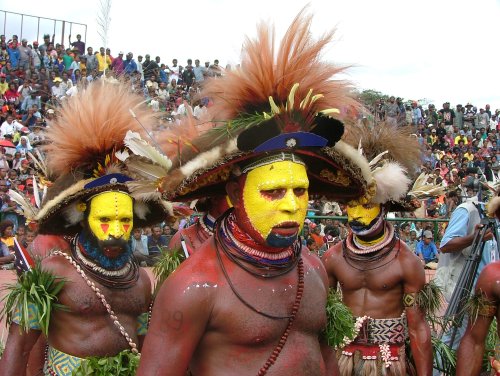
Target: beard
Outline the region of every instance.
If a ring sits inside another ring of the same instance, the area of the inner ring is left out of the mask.
[[[79,237],[79,241],[88,257],[90,258],[103,268],[109,270],[117,270],[122,268],[125,264],[131,260],[132,254],[132,249],[130,243],[131,242],[119,237],[118,239],[111,237],[105,240],[100,240],[86,227],[81,233]],[[104,254],[104,250],[110,248],[121,248],[122,252],[116,257],[112,258],[108,257]]]

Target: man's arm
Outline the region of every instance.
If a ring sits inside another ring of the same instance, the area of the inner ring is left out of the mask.
[[[475,228],[474,232],[469,235],[464,236],[460,237],[455,237],[448,241],[445,245],[440,248],[441,252],[446,253],[460,252],[461,251],[472,244],[476,235],[481,229],[483,225],[477,224]],[[488,229],[485,234],[484,239],[485,241],[493,239],[492,231]]]
[[[4,352],[0,361],[0,376],[23,375],[25,374],[30,352],[42,332],[35,330],[30,330],[27,332],[22,331],[16,323],[11,323],[9,330],[9,335],[6,343]]]
[[[494,315],[492,311],[490,315],[483,315],[479,314],[475,322],[469,321],[466,331],[461,341],[457,355],[457,376],[462,376],[479,375],[481,370],[486,338]],[[498,310],[498,283],[500,280],[500,264],[498,262],[488,265],[484,268],[479,277],[475,290],[477,294],[481,294],[490,302],[494,303]]]
[[[433,359],[430,329],[425,319],[425,312],[415,303],[405,307],[410,341],[410,345],[418,376],[432,375],[432,369]],[[414,297],[421,291],[425,283],[425,273],[421,263],[415,255],[410,252],[400,252],[403,274],[404,284],[403,288],[404,294],[408,294]]]
[[[139,376],[161,375],[178,376],[185,376],[193,354],[200,340],[203,336],[211,313],[212,307],[214,289],[188,288],[196,277],[192,275],[193,269],[184,262],[163,284],[155,301],[150,324],[141,354],[141,360],[137,374]],[[210,281],[202,275],[200,279],[200,284]],[[161,352],[160,349],[169,349]]]

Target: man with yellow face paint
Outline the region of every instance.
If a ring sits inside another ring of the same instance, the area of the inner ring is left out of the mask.
[[[129,87],[100,83],[92,84],[64,103],[59,116],[48,129],[48,164],[51,171],[57,171],[54,182],[48,189],[43,205],[34,218],[43,237],[40,242],[34,242],[33,254],[45,256],[41,264],[31,267],[43,269],[45,275],[19,297],[20,303],[12,307],[8,318],[11,324],[4,354],[0,362],[0,375],[25,375],[30,352],[37,341],[31,359],[37,354],[44,360],[30,363],[30,373],[63,376],[74,374],[79,367],[84,367],[88,357],[110,358],[137,357],[146,330],[152,295],[151,282],[146,272],[138,266],[132,255],[130,243],[133,226],[143,227],[168,220],[171,214],[166,203],[156,198],[132,198],[128,184],[136,177],[118,157],[126,154],[124,138],[129,130],[139,132],[140,127],[128,111],[132,107],[143,124],[151,127],[154,120],[140,97],[130,93]],[[40,299],[44,302],[56,302],[65,306],[67,310],[61,310],[37,303]],[[49,314],[50,322],[44,328],[40,324]],[[31,288],[36,289],[38,296],[31,297]],[[63,285],[54,290],[57,281],[64,281]],[[31,281],[39,274],[30,271]],[[56,282],[47,285],[48,275]],[[133,374],[135,369],[126,369],[127,374]],[[117,360],[109,359],[103,363],[108,364]],[[40,335],[43,329],[47,338]],[[29,323],[22,317],[30,317]]]
[[[410,182],[406,171],[418,165],[418,154],[414,160],[402,158],[390,145],[404,145],[406,149],[413,147],[418,151],[418,145],[414,145],[411,138],[391,127],[380,125],[380,130],[365,129],[361,134],[353,132],[357,136],[353,143],[361,142],[363,150],[371,160],[380,160],[372,166],[373,178],[367,196],[347,202],[347,212],[350,231],[346,239],[329,249],[322,258],[328,274],[330,287],[336,290],[340,287],[343,302],[356,317],[355,336],[344,341],[337,352],[340,374],[346,376],[361,374],[369,376],[380,376],[385,375],[404,376],[412,374],[432,375],[432,347],[429,327],[425,320],[425,308],[420,293],[424,288],[425,278],[423,266],[417,256],[396,236],[393,225],[386,221],[386,211],[406,211],[415,209],[405,201]],[[415,365],[408,364],[405,352],[405,342],[408,336]],[[377,156],[387,153],[392,160],[381,160]],[[406,161],[406,169],[393,159]]]
[[[341,106],[345,87],[330,78],[336,71],[335,66],[318,61],[320,51],[330,37],[314,42],[308,31],[310,18],[301,13],[292,23],[278,52],[266,37],[272,34],[268,25],[262,25],[258,40],[248,40],[244,47],[244,61],[240,69],[215,80],[207,82],[201,95],[214,101],[208,113],[217,126],[199,138],[187,140],[191,149],[178,157],[184,162],[163,179],[161,189],[165,198],[174,201],[190,201],[196,198],[228,195],[233,206],[216,220],[212,237],[205,242],[165,280],[156,297],[149,331],[144,343],[138,375],[186,376],[186,369],[193,376],[272,375],[307,375],[316,376],[337,375],[336,358],[321,337],[326,322],[327,276],[319,257],[303,249],[299,234],[304,224],[310,194],[324,195],[329,198],[355,199],[367,190],[364,172],[369,170],[367,161],[341,140],[344,124],[329,115],[336,112],[332,107]],[[289,55],[300,64],[298,69],[288,59]],[[159,348],[170,349],[160,353]]]

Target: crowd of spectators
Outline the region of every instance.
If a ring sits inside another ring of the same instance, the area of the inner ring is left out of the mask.
[[[149,54],[135,56],[132,52],[114,54],[111,50],[101,47],[97,50],[83,42],[79,34],[73,42],[69,36],[68,46],[54,42],[54,36],[45,34],[42,42],[20,40],[14,35],[8,41],[4,35],[0,37],[0,220],[12,223],[12,232],[24,242],[26,238],[25,220],[21,208],[6,195],[9,189],[17,190],[34,202],[33,178],[36,174],[31,156],[43,142],[43,129],[54,116],[57,108],[66,97],[74,95],[79,88],[95,80],[120,80],[129,82],[131,89],[141,94],[154,111],[159,113],[159,122],[175,125],[179,118],[189,113],[202,121],[210,100],[196,96],[206,78],[222,76],[230,67],[222,68],[217,60],[201,63],[199,59],[188,59],[183,67],[174,57],[171,64],[165,64],[158,55],[153,60]],[[415,101],[405,101],[401,98],[390,97],[386,100],[380,99],[369,107],[372,127],[383,121],[401,127],[411,127],[422,148],[422,162],[419,172],[429,173],[429,183],[448,187],[446,196],[423,201],[423,209],[415,215],[420,218],[446,219],[460,202],[464,184],[485,182],[493,186],[499,178],[500,167],[498,142],[500,137],[499,110],[492,111],[488,103],[478,109],[470,103],[452,105],[446,101],[438,111],[433,103],[423,107]],[[309,216],[304,226],[303,243],[320,254],[330,246],[345,238],[347,231],[345,220],[315,219],[315,215],[346,216],[345,206],[318,198],[311,201]],[[139,229],[134,238],[134,254],[149,266],[159,251],[167,246],[172,229],[163,223],[158,229]],[[432,257],[427,244],[417,247],[418,241],[425,242],[429,230],[438,245],[444,224],[436,232],[434,223],[413,221],[398,226],[399,234],[416,253],[421,249],[422,258],[427,264]]]

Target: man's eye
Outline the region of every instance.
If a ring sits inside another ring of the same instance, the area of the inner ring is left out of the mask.
[[[306,193],[306,188],[295,188],[294,190],[294,194],[297,196],[301,196]]]
[[[284,195],[284,194],[286,190],[284,189],[271,189],[267,190],[262,190],[261,193],[265,196],[272,198],[278,198]]]
[[[104,223],[109,222],[110,222],[110,218],[106,217],[103,217],[99,220],[102,222],[106,222]]]
[[[121,222],[125,223],[129,223],[131,222],[131,218],[123,218],[122,217]]]

